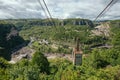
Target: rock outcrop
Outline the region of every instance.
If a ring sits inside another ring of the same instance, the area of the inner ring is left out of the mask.
[[[102,24],[98,26],[96,26],[94,30],[92,30],[93,35],[92,33],[92,35],[102,36],[101,35],[108,37],[110,36],[110,28],[109,23],[105,23],[103,24]]]
[[[61,20],[57,19],[53,19],[53,21],[51,21],[47,19],[43,19],[39,20],[36,21],[36,20],[31,21],[33,20],[29,21],[28,22],[29,25],[33,25],[46,26],[53,26],[54,24],[58,26],[72,25],[85,25],[91,27],[93,27],[93,25],[92,21],[85,19],[63,19]]]

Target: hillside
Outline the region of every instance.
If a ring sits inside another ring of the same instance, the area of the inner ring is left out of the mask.
[[[107,21],[106,23],[104,23],[100,25],[96,26],[94,30],[92,30],[93,35],[95,35],[100,36],[100,35],[104,36],[108,36],[109,38],[110,34],[110,25]]]
[[[0,56],[5,57],[3,58],[9,59],[10,58],[11,50],[17,46],[23,43],[24,41],[24,39],[18,35],[20,34],[19,33],[16,28],[13,24],[5,23],[0,23],[0,48],[1,46],[0,52]]]
[[[53,19],[53,21],[52,21],[49,19],[18,19],[10,20],[12,19],[5,20],[3,21],[14,24],[17,28],[18,27],[19,30],[24,29],[31,28],[29,27],[36,26],[54,26],[54,23],[56,26],[60,26],[73,25],[73,26],[77,25],[75,26],[80,25],[86,25],[90,27],[93,27],[94,26],[91,20],[86,19],[82,19],[78,18],[79,19],[72,18],[68,19]]]
[[[11,64],[7,61],[2,58],[0,58],[0,72],[1,76],[0,79],[10,80],[8,79],[14,80],[18,79],[21,80],[25,79],[26,80],[120,80],[120,49],[119,51],[120,45],[120,20],[115,20],[117,21],[112,21],[104,22],[96,27],[88,27],[88,25],[67,25],[54,27],[52,26],[46,26],[26,24],[21,24],[25,26],[21,28],[16,25],[19,30],[20,34],[24,39],[29,40],[30,40],[30,42],[27,47],[17,51],[15,56],[22,60],[18,60],[15,64]],[[73,65],[71,60],[72,60],[71,56],[72,50],[75,46],[75,44],[76,38],[80,38],[80,46],[83,52],[82,63],[82,65],[77,66]],[[30,56],[30,60],[28,60],[29,56],[24,55],[23,59],[21,58],[25,53],[29,54],[29,52],[28,48],[31,48],[31,52],[33,50],[37,51],[33,53],[31,58]],[[101,32],[100,34],[94,33],[92,32],[98,30],[98,33]],[[106,47],[105,45],[111,46],[110,48]],[[26,48],[27,52],[23,52]],[[16,29],[14,29],[13,32],[16,32]],[[4,47],[0,47],[1,50]],[[19,54],[20,52],[20,56],[16,54]],[[106,34],[108,35],[104,35],[104,33]],[[16,60],[16,58],[13,59]]]

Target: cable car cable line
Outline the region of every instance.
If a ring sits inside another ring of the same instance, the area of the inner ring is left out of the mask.
[[[110,2],[103,10],[95,19],[94,21],[95,21],[104,14],[106,14],[104,13],[108,11],[108,9],[110,9],[113,5],[114,4],[119,0],[111,0]],[[113,2],[114,2],[114,3],[113,4]],[[106,10],[107,10],[107,11],[106,11]]]
[[[47,13],[44,8],[40,0],[38,0],[39,3],[46,16],[48,19],[49,17],[47,14]]]
[[[52,20],[54,27],[56,27],[55,23],[50,12],[49,8],[48,8],[46,3],[45,0],[43,0],[43,2],[49,15],[51,20]]]
[[[45,14],[46,18],[48,19],[51,24],[53,24],[53,23],[50,18],[48,14],[43,6],[41,1],[39,0],[38,1],[38,2],[42,9]]]
[[[103,16],[114,4],[119,0],[115,0],[111,3],[110,7],[109,5],[108,7],[103,13],[100,17],[101,19],[102,15],[104,19],[104,16]]]

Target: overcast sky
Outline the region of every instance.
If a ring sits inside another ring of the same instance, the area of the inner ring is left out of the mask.
[[[50,9],[51,14],[53,17],[54,18],[84,18],[91,19],[93,20],[106,6],[111,0],[45,0],[47,4],[49,9]],[[27,18],[46,18],[46,17],[40,6],[38,2],[38,0],[0,0],[0,19],[10,19]],[[118,0],[117,3],[116,3],[111,7],[101,19],[120,19],[120,0]]]

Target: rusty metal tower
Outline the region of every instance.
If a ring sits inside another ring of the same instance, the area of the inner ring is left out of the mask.
[[[82,53],[83,53],[80,47],[80,39],[78,38],[77,37],[76,44],[75,48],[73,48],[72,57],[73,55],[73,65],[82,65]]]

